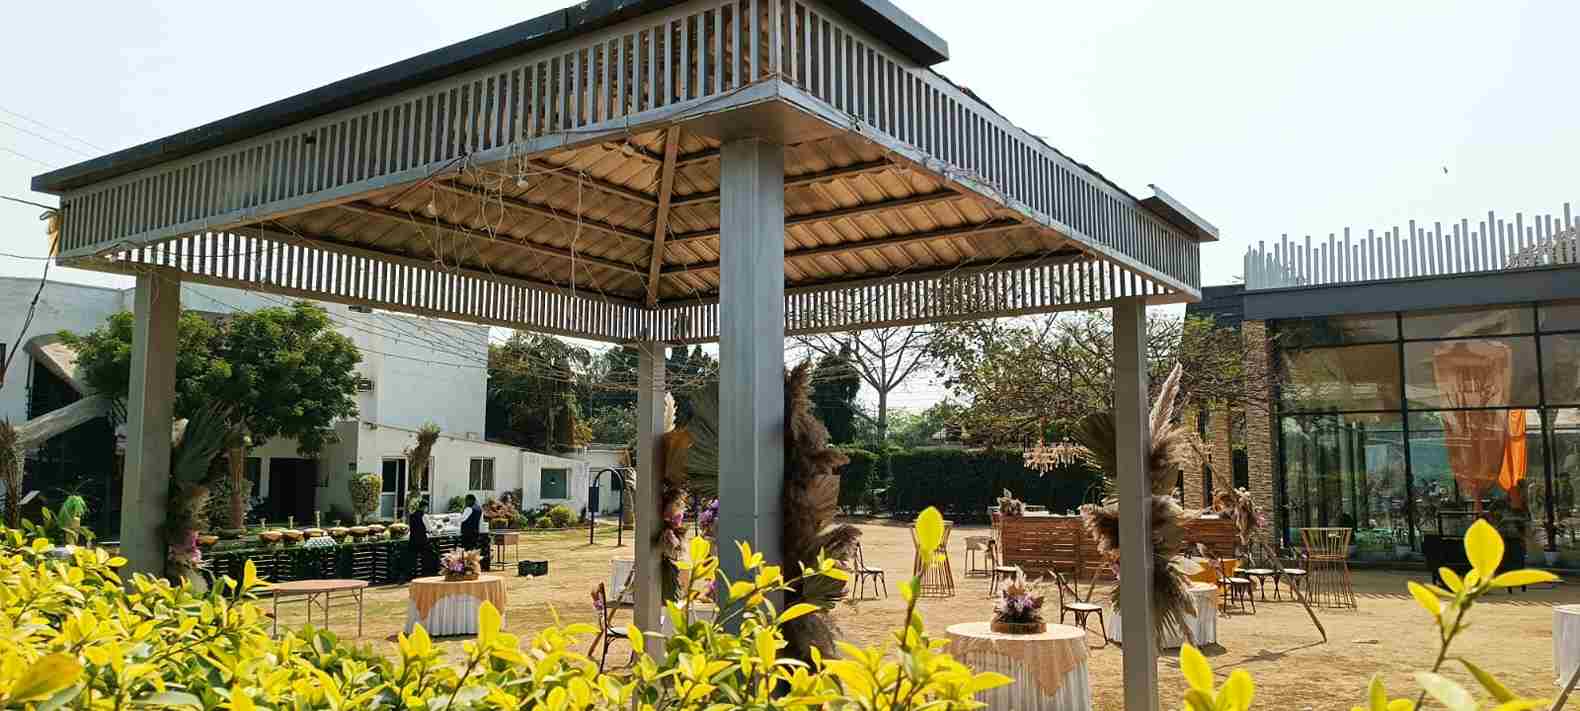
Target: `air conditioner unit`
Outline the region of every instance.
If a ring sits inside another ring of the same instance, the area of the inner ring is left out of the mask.
[[[358,392],[372,392],[374,389],[374,380],[367,378],[358,378],[356,387]]]

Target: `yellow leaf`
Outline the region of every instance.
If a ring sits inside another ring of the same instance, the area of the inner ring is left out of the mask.
[[[1415,707],[1414,702],[1408,699],[1400,698],[1388,702],[1386,711],[1415,711]]]
[[[1406,586],[1416,602],[1436,619],[1440,619],[1441,613],[1441,601],[1429,590],[1425,586],[1410,580]]]
[[[691,563],[695,564],[699,563],[709,556],[710,548],[710,543],[705,537],[697,536],[692,538],[689,544],[689,558]]]
[[[1505,543],[1494,527],[1483,519],[1478,519],[1467,532],[1464,539],[1464,547],[1469,561],[1481,580],[1490,580],[1495,574],[1497,568],[1503,558]]]
[[[1188,689],[1183,697],[1190,711],[1216,711],[1216,706],[1212,694],[1209,692],[1197,689]]]
[[[29,701],[45,699],[75,683],[81,675],[82,667],[74,657],[60,653],[53,653],[38,659],[18,678],[9,693],[10,701]]]
[[[818,606],[807,603],[797,603],[782,613],[777,621],[781,624],[802,616],[816,612],[820,610]]]
[[[1374,674],[1371,680],[1368,691],[1368,711],[1387,711],[1387,701],[1386,692],[1380,674]]]
[[[1470,692],[1455,682],[1436,673],[1424,672],[1419,672],[1414,675],[1418,683],[1427,693],[1451,711],[1476,711],[1478,705]],[[1469,540],[1467,536],[1467,550],[1469,547]]]
[[[1560,579],[1555,575],[1546,571],[1533,569],[1523,569],[1499,574],[1491,580],[1491,585],[1495,587],[1517,587],[1534,584],[1556,582]]]
[[[918,517],[915,524],[917,543],[924,557],[931,556],[937,549],[942,542],[944,531],[944,525],[942,517],[936,508],[928,507]]]
[[[1487,692],[1491,694],[1498,702],[1507,702],[1515,700],[1517,697],[1491,675],[1469,661],[1461,658],[1460,662]]]
[[[1182,646],[1179,657],[1181,670],[1191,689],[1211,693],[1213,689],[1214,676],[1209,664],[1199,650],[1192,645],[1187,643]]]
[[[1457,594],[1463,591],[1464,584],[1460,577],[1452,570],[1446,567],[1440,567],[1438,571],[1440,577],[1448,586],[1450,590]]]
[[[1235,711],[1245,711],[1250,708],[1255,694],[1255,688],[1254,683],[1249,673],[1242,669],[1236,669],[1231,673],[1222,690],[1222,694],[1229,702],[1229,708]]]
[[[479,610],[479,627],[477,637],[479,643],[483,645],[491,644],[498,635],[502,622],[500,613],[490,601],[484,601]]]

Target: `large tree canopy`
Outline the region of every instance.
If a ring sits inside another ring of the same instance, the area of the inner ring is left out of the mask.
[[[1112,410],[1113,328],[1107,311],[1025,318],[948,324],[937,328],[929,346],[946,387],[966,405],[957,415],[972,443],[1016,446],[1035,439],[1038,434],[1058,436],[1087,414]],[[1239,332],[1206,319],[1154,316],[1148,320],[1147,347],[1150,379],[1155,393],[1176,361],[1184,366],[1179,397],[1196,402],[1214,401],[1265,407],[1265,402],[1246,403],[1250,373]]]
[[[811,399],[816,417],[823,422],[829,433],[831,441],[840,444],[847,444],[855,441],[857,433],[855,421],[860,408],[856,400],[862,385],[862,380],[853,363],[850,350],[847,346],[838,351],[823,355],[818,361],[812,375],[812,386]]]
[[[303,456],[316,456],[332,438],[335,421],[356,415],[357,364],[361,356],[352,341],[333,330],[326,312],[320,307],[302,301],[290,307],[276,307],[213,318],[191,311],[182,312],[178,326],[175,415],[188,418],[208,403],[223,402],[231,405],[230,425],[251,437],[253,447],[278,437],[294,437]],[[105,325],[87,334],[62,333],[62,338],[78,352],[78,365],[87,383],[97,392],[123,401],[129,393],[133,316],[127,311],[111,315]]]

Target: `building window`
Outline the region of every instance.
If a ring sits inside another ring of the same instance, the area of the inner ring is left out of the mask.
[[[247,457],[244,463],[244,476],[250,487],[250,497],[257,498],[262,495],[261,486],[261,471],[262,459],[259,457]]]
[[[540,499],[568,499],[568,489],[569,469],[542,469],[541,474]]]
[[[469,483],[469,489],[476,491],[494,491],[494,466],[495,460],[491,458],[472,458],[470,462]]]

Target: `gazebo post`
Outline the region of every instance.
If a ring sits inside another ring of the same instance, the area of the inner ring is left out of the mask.
[[[1119,298],[1113,308],[1116,442],[1120,509],[1120,581],[1124,610],[1122,619],[1125,708],[1135,711],[1155,711],[1158,707],[1157,674],[1157,650],[1150,599],[1153,564],[1150,488],[1147,466],[1150,430],[1146,341],[1146,303],[1144,297]]]
[[[724,142],[721,159],[720,313],[719,363],[720,403],[720,500],[719,539],[722,569],[733,581],[743,579],[744,571],[735,543],[745,540],[771,564],[781,563],[784,396],[784,149],[780,144],[757,137]]]
[[[121,555],[127,559],[126,573],[164,574],[167,547],[160,534],[165,520],[169,489],[180,301],[180,280],[162,275],[140,273],[136,278],[133,309],[134,320],[128,404],[120,538]]]
[[[646,633],[659,631],[663,612],[663,603],[660,597],[661,567],[664,561],[656,545],[656,536],[660,529],[661,486],[658,474],[662,453],[661,441],[665,423],[665,393],[664,344],[645,340],[638,344],[637,395],[637,479],[633,505],[636,509],[634,560],[636,574],[633,583],[635,598],[634,620],[637,627]],[[656,657],[663,652],[662,639],[649,637],[648,653]]]

